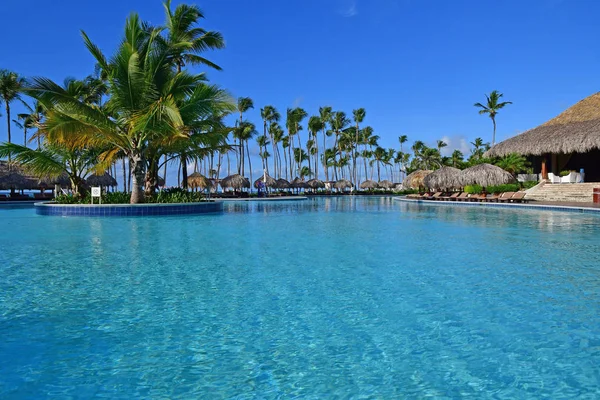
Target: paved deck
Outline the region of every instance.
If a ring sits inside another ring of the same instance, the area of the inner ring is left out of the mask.
[[[433,205],[446,206],[481,207],[511,208],[515,209],[522,208],[555,211],[562,211],[588,213],[593,213],[600,216],[600,204],[575,202],[540,202],[532,201],[528,203],[506,203],[484,202],[465,202],[451,201],[427,200],[409,199],[405,197],[398,197],[393,200],[413,203]]]
[[[253,202],[276,201],[281,201],[302,200],[306,200],[309,198],[305,196],[284,196],[280,197],[276,197],[256,198],[213,198],[211,199],[217,201],[230,202]]]

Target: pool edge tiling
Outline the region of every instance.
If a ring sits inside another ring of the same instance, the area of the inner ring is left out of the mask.
[[[219,213],[223,211],[223,202],[203,202],[201,203],[152,204],[140,204],[132,205],[126,204],[82,205],[80,204],[72,205],[49,203],[35,203],[36,214],[45,216],[112,217],[133,217],[156,216],[179,215],[187,215],[210,214]]]

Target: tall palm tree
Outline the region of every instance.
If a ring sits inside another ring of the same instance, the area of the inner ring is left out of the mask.
[[[245,146],[246,155],[248,159],[248,163],[250,178],[252,181],[252,167],[250,155],[249,150],[249,143],[250,139],[258,135],[258,133],[254,124],[247,121],[242,121],[234,130],[236,134],[240,141],[240,147],[243,153]],[[242,174],[244,173],[244,169],[242,169]]]
[[[438,152],[441,154],[441,149],[447,146],[447,143],[442,140],[437,140],[436,144]]]
[[[408,140],[408,139],[407,135],[402,135],[397,139],[399,140],[400,148],[400,153],[404,153],[403,148],[403,144],[407,142]],[[402,164],[403,157],[401,156],[398,158],[402,161],[400,161],[402,171],[404,171],[405,167],[403,163]],[[400,178],[402,178],[402,173],[404,173],[405,172],[401,172],[401,174]]]
[[[359,139],[359,133],[360,131],[359,124],[363,122],[366,116],[366,112],[364,108],[361,108],[353,110],[353,119],[356,125],[355,130],[355,137],[353,149],[353,178],[356,190],[358,190],[358,185],[357,164],[357,155]]]
[[[311,134],[312,145],[312,149],[314,149],[314,157],[315,155],[314,167],[315,177],[318,178],[318,171],[319,149],[317,137],[318,132],[323,129],[325,125],[319,116],[310,116],[308,123],[308,129]],[[310,154],[311,149],[309,149]]]
[[[280,119],[280,115],[274,106],[268,105],[260,109],[261,115],[262,120],[263,118],[263,131],[264,129],[263,135],[269,135],[271,142],[273,150],[273,172],[276,168],[275,164],[276,160],[276,153],[275,144],[272,133],[268,127],[268,123],[278,122]],[[269,171],[268,164],[267,162],[266,168],[268,173]]]
[[[451,156],[451,163],[454,168],[459,168],[463,161],[464,156],[462,152],[459,150],[454,150]]]
[[[332,107],[328,106],[319,108],[319,117],[323,125],[322,127],[323,141],[323,151],[327,150],[326,149],[326,137],[327,125],[330,124],[332,113]],[[329,176],[328,171],[327,160],[323,156],[323,168],[325,172],[325,177],[326,181],[329,181]]]
[[[342,150],[339,141],[342,132],[351,122],[347,117],[345,113],[341,111],[333,112],[330,123],[332,130],[335,135],[335,141],[334,148],[336,148],[339,157],[343,156],[342,155]],[[334,167],[334,173],[336,181],[338,178],[337,171]]]
[[[480,115],[486,114],[490,117],[493,123],[493,129],[492,146],[495,145],[496,133],[496,122],[495,118],[499,110],[503,108],[507,105],[512,104],[512,102],[500,102],[500,100],[504,95],[495,90],[490,93],[490,96],[486,95],[487,102],[486,105],[479,103],[475,103],[474,106],[480,108],[479,113]]]
[[[11,111],[10,104],[17,100],[22,102],[20,95],[25,84],[25,80],[16,73],[2,68],[0,71],[0,99],[4,102],[7,121],[7,139],[8,143],[11,143]]]
[[[241,126],[243,122],[243,114],[249,110],[254,108],[253,100],[249,97],[239,97],[237,101],[237,109],[239,116],[238,126]],[[240,140],[239,147],[238,170],[238,174],[244,175],[244,167],[245,163],[244,156],[244,143],[234,133],[234,139],[238,139]],[[242,130],[239,130],[235,132],[242,132]],[[236,144],[234,141],[234,147]]]
[[[272,138],[274,149],[274,160],[275,166],[274,173],[276,178],[282,178],[281,164],[282,166],[281,154],[279,150],[279,143],[281,143],[284,137],[284,131],[280,125],[276,122],[271,122],[269,127],[269,131],[273,139]],[[285,148],[284,150],[284,157],[285,155]]]

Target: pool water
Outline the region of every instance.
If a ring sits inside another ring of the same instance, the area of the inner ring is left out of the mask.
[[[32,208],[0,209],[0,398],[208,398],[260,399],[439,398],[599,398],[600,390],[600,217],[596,215],[527,210],[444,207],[403,203],[384,197],[358,198],[343,197],[291,202],[226,204],[224,214],[188,217],[108,218],[38,217]]]

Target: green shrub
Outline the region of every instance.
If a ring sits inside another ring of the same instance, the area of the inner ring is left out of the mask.
[[[529,189],[537,185],[540,182],[534,181],[526,181],[528,182],[523,182],[522,185],[523,189]]]
[[[160,191],[151,197],[150,198],[146,198],[146,202],[151,203],[183,203],[198,202],[202,201],[204,197],[202,193],[198,192],[190,192],[184,189],[180,188],[174,188]]]
[[[180,188],[175,188],[173,189],[164,190],[144,199],[148,203],[186,203],[203,201],[204,197],[202,193],[196,192],[190,192]],[[102,204],[129,204],[131,194],[126,192],[109,192],[102,194]],[[59,204],[91,204],[91,198],[89,193],[78,196],[68,195],[58,195],[55,200]],[[98,199],[94,199],[94,203],[98,203]]]
[[[559,175],[562,177],[567,176],[571,173],[571,171],[565,170],[563,171],[561,171]]]
[[[496,193],[511,192],[515,192],[519,190],[520,188],[519,184],[514,183],[516,184],[506,184],[494,186],[487,187],[486,189],[487,193]]]
[[[130,201],[130,193],[122,192],[107,192],[109,193],[104,193],[102,196],[102,204],[128,204]]]
[[[482,186],[478,185],[468,185],[464,187],[464,191],[467,193],[472,194],[481,194],[483,190]]]

